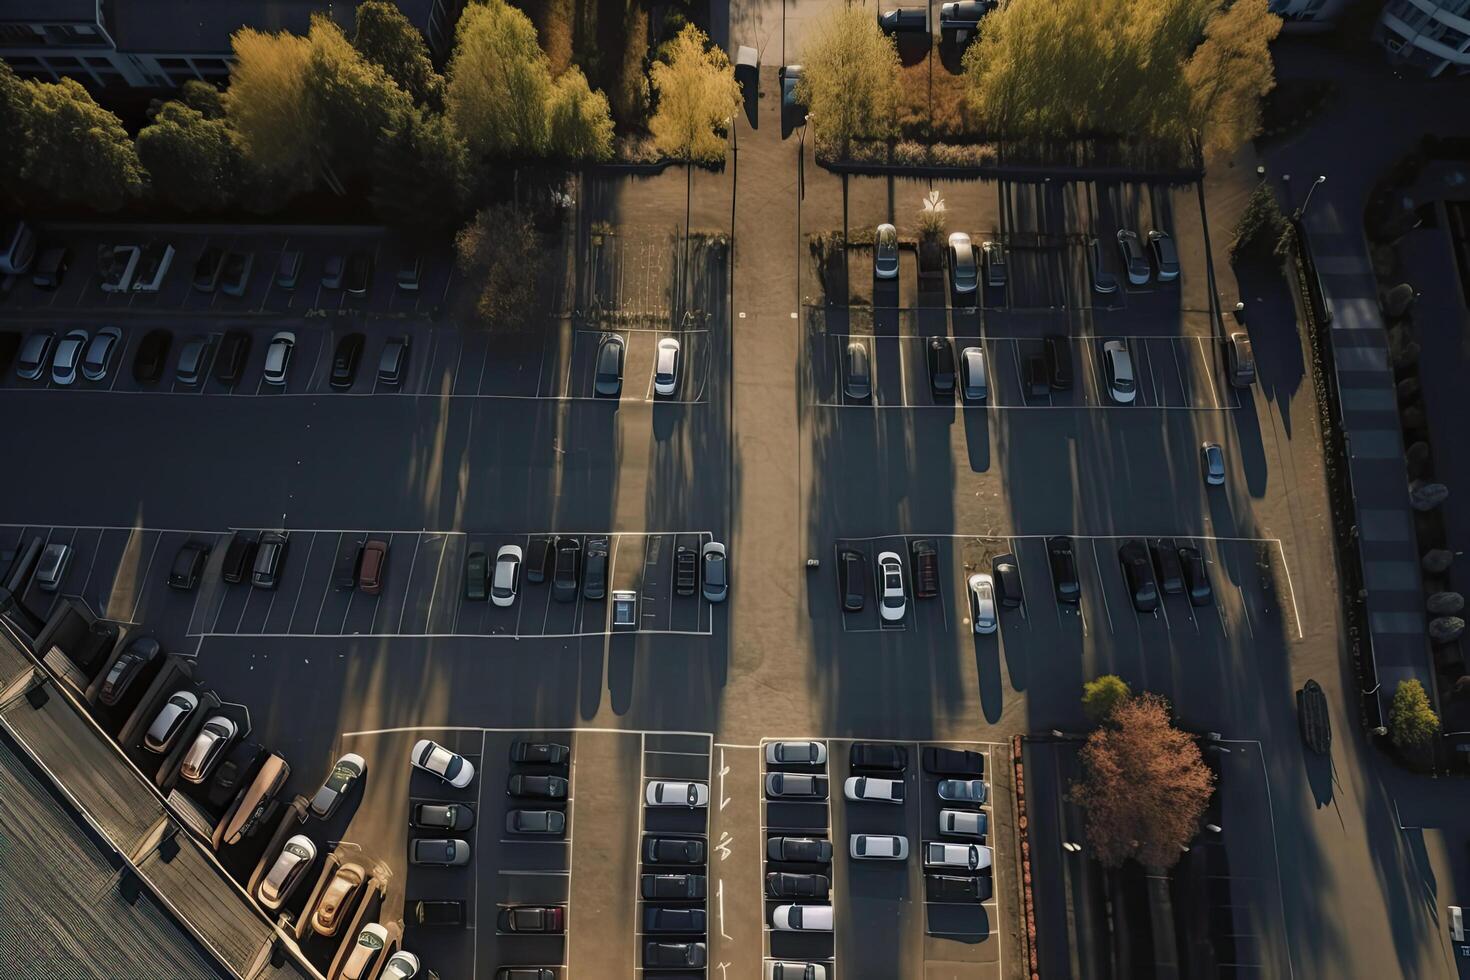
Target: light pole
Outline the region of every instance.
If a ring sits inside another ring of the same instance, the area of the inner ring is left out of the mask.
[[[1310,203],[1314,190],[1328,179],[1323,175],[1319,175],[1309,189],[1301,207],[1297,209],[1294,216],[1296,220],[1300,221],[1303,217]]]

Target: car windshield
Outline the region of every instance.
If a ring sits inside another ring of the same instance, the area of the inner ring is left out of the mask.
[[[724,557],[717,553],[711,552],[705,558],[705,574],[706,582],[711,585],[724,585]]]
[[[902,592],[902,582],[901,575],[895,571],[885,572],[884,583],[885,592]]]
[[[272,344],[268,352],[265,368],[268,371],[280,371],[288,348],[284,343],[277,342]]]

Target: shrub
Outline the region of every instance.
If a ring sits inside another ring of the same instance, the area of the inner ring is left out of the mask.
[[[1440,727],[1439,718],[1433,710],[1421,682],[1416,679],[1407,679],[1399,682],[1389,710],[1390,738],[1394,745],[1403,748],[1420,745],[1430,740]]]
[[[1253,191],[1239,220],[1230,247],[1230,258],[1232,262],[1284,257],[1284,246],[1291,229],[1269,184],[1261,180]]]
[[[1131,689],[1125,681],[1116,675],[1109,674],[1101,676],[1084,684],[1082,700],[1084,711],[1093,722],[1101,722],[1106,720],[1116,706],[1128,700],[1131,696]]]

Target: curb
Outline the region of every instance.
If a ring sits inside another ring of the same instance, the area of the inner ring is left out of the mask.
[[[1022,735],[1012,735],[1012,758],[1014,785],[1018,814],[1017,823],[1020,842],[1021,866],[1021,878],[1024,912],[1021,935],[1021,945],[1027,961],[1029,980],[1040,980],[1037,949],[1028,821],[1026,814],[1026,803],[1022,749]]]

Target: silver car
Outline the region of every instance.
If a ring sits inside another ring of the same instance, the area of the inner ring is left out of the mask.
[[[711,603],[722,602],[727,598],[729,582],[726,545],[712,541],[706,543],[701,550],[703,573],[703,594],[705,599]]]
[[[497,607],[509,607],[514,604],[518,591],[519,573],[523,558],[523,549],[516,545],[503,545],[497,552],[491,583],[491,600]]]
[[[988,381],[986,363],[983,349],[977,346],[964,348],[961,352],[960,361],[962,398],[967,402],[981,403],[986,401],[988,396]]]
[[[40,379],[49,361],[52,348],[55,341],[55,334],[48,330],[38,330],[28,335],[19,353],[17,360],[17,376],[23,380],[35,381]]]
[[[1201,456],[1203,476],[1206,484],[1212,486],[1223,485],[1225,481],[1225,466],[1222,448],[1218,443],[1206,442],[1201,447]]]
[[[1110,398],[1117,404],[1131,404],[1136,398],[1136,383],[1130,351],[1122,340],[1113,339],[1105,342],[1102,349],[1104,366]]]
[[[325,819],[331,816],[359,778],[365,773],[366,763],[362,756],[352,753],[347,753],[339,759],[321,788],[317,791],[310,804],[310,810],[313,815]]]
[[[773,765],[821,765],[827,760],[827,753],[825,745],[817,741],[776,741],[766,743],[765,754],[767,763]]]
[[[291,356],[295,345],[294,333],[287,331],[280,331],[273,336],[268,347],[264,367],[264,380],[271,385],[285,385]]]
[[[956,293],[975,292],[978,284],[978,274],[974,248],[968,235],[962,232],[955,232],[950,235],[948,241],[948,258],[950,269],[952,287]]]
[[[905,837],[889,835],[855,834],[850,836],[850,856],[856,860],[890,860],[901,861],[907,859],[909,852],[909,843]]]
[[[898,276],[899,268],[898,234],[894,225],[887,223],[878,225],[875,233],[874,272],[875,277],[881,279],[893,279]]]
[[[1148,259],[1135,232],[1121,228],[1115,235],[1119,246],[1128,280],[1131,285],[1145,285],[1149,283],[1151,272]]]
[[[645,804],[651,807],[680,807],[697,808],[709,806],[709,789],[707,784],[700,782],[674,782],[657,780],[649,783],[645,792]]]
[[[85,350],[81,365],[83,377],[90,381],[102,381],[106,377],[114,354],[120,346],[121,332],[118,328],[109,326],[101,329],[92,338]]]
[[[939,833],[948,835],[984,837],[987,832],[988,817],[984,812],[942,809],[939,814]]]
[[[1167,232],[1156,230],[1149,230],[1147,237],[1157,270],[1157,280],[1162,283],[1178,279],[1180,272],[1178,256],[1174,241]]]
[[[1101,294],[1108,294],[1116,292],[1119,287],[1115,276],[1105,268],[1102,248],[1100,242],[1096,237],[1091,237],[1087,246],[1089,267],[1093,290]]]
[[[991,575],[984,573],[976,573],[969,576],[968,583],[974,632],[978,634],[991,634],[997,631],[997,622],[994,583]]]
[[[151,752],[161,754],[168,749],[198,705],[198,697],[191,691],[178,691],[169,697],[145,735],[144,746]]]
[[[180,776],[190,783],[202,783],[236,736],[238,729],[232,720],[224,716],[217,715],[207,721],[186,754],[180,768]]]
[[[86,330],[74,329],[65,334],[56,347],[52,367],[52,382],[58,385],[69,385],[76,381],[81,357],[90,337]]]
[[[982,779],[965,780],[945,779],[937,783],[937,794],[942,801],[982,805],[986,803],[988,796],[987,787]]]
[[[678,384],[678,375],[681,358],[681,345],[677,338],[663,338],[657,343],[654,382],[654,391],[657,396],[668,397],[675,395]]]
[[[991,848],[983,845],[930,842],[924,846],[924,867],[953,868],[975,871],[990,867],[992,860]]]
[[[59,590],[64,580],[72,554],[71,546],[61,543],[52,543],[43,550],[35,572],[35,581],[42,592],[54,593]]]
[[[264,907],[270,910],[278,909],[289,897],[304,878],[306,872],[313,862],[317,853],[316,845],[306,835],[294,835],[286,843],[277,859],[258,887],[257,896]]]

